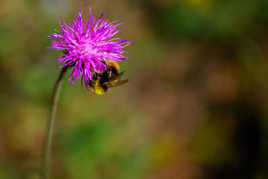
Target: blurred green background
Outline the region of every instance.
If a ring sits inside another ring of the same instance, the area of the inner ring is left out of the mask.
[[[122,38],[134,41],[128,48],[130,60],[121,62],[121,66],[129,80],[128,84],[111,90],[104,96],[93,95],[76,83],[74,88],[65,78],[56,119],[55,134],[53,143],[52,172],[52,179],[236,179],[268,179],[268,84],[266,80],[268,73],[268,0],[99,0],[94,1],[64,0],[1,0],[0,15],[0,179],[38,179],[40,159],[52,88],[60,71],[57,59],[61,52],[48,49],[50,41],[47,36],[59,29],[58,20],[61,15],[68,22],[86,5],[92,5],[94,15],[99,16],[101,12],[105,12],[105,18],[111,20],[119,19],[124,21]]]

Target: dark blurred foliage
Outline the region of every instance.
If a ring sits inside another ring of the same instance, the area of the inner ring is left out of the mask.
[[[125,22],[123,38],[134,41],[128,49],[130,60],[121,62],[121,68],[126,71],[129,78],[129,84],[110,90],[105,96],[96,96],[81,88],[78,82],[74,87],[65,80],[58,109],[53,150],[52,176],[56,179],[143,179],[263,179],[268,178],[268,119],[268,84],[266,80],[268,69],[268,0],[262,0],[132,0],[103,0],[93,1],[57,0],[2,0],[0,8],[0,117],[0,179],[38,179],[41,153],[52,88],[60,70],[56,59],[61,52],[50,51],[47,47],[51,41],[46,37],[58,28],[58,20],[60,16],[69,21],[85,5],[90,4],[95,14],[105,13],[105,17],[110,20],[119,19]]]

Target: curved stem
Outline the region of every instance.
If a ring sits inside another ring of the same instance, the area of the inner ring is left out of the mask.
[[[57,104],[59,99],[59,95],[62,84],[62,80],[67,70],[67,67],[66,67],[62,69],[56,82],[54,87],[51,102],[50,117],[48,121],[47,120],[47,125],[46,136],[44,146],[42,162],[41,164],[40,179],[48,179],[49,175],[49,166],[51,155],[51,149],[53,133],[54,124],[56,111],[57,109]]]

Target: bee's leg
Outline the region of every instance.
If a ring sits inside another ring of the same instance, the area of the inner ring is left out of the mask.
[[[110,82],[105,82],[104,81],[103,86],[108,89],[109,88],[113,87],[113,84]]]
[[[110,87],[108,85],[107,87],[107,82],[106,82],[101,85],[101,86],[105,93],[106,91],[107,93],[108,88]]]

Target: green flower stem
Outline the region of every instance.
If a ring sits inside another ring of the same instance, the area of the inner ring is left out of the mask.
[[[63,68],[59,75],[59,76],[55,84],[53,91],[51,103],[50,116],[49,120],[47,122],[47,126],[45,142],[44,144],[43,157],[41,161],[42,162],[41,164],[40,179],[48,179],[49,177],[49,167],[51,155],[51,148],[53,135],[53,131],[55,118],[57,107],[57,103],[58,103],[61,86],[62,86],[63,78],[67,70],[67,66],[66,68]]]

